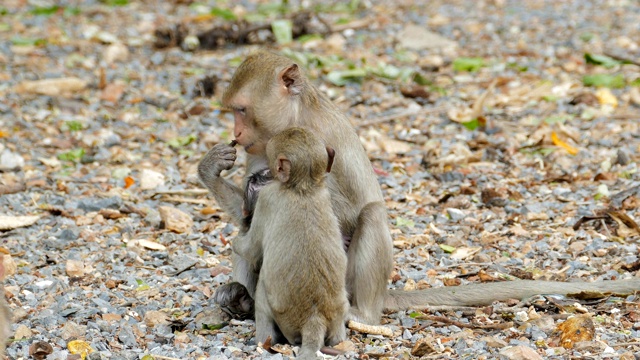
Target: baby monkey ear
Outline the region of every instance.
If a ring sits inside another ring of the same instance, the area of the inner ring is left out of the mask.
[[[326,149],[328,156],[328,162],[326,172],[329,173],[330,173],[333,163],[335,155],[335,150],[332,148],[327,146]]]
[[[277,159],[277,165],[276,176],[278,180],[284,183],[285,183],[289,180],[291,167],[291,163],[289,159],[288,159],[283,155],[279,155]]]

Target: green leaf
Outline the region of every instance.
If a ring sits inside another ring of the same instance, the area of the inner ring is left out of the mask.
[[[85,154],[85,150],[82,148],[76,148],[76,149],[65,152],[57,155],[57,156],[59,160],[75,162],[79,162]]]
[[[282,45],[286,44],[291,43],[293,38],[292,35],[292,22],[289,20],[274,20],[271,25],[274,35],[278,44]]]
[[[457,249],[454,247],[449,245],[443,244],[439,244],[439,246],[444,252],[448,253],[452,253]]]
[[[463,58],[458,58],[453,61],[453,70],[462,72],[464,71],[469,72],[474,72],[485,66],[484,60],[481,58],[469,58],[461,57]]]
[[[548,102],[556,102],[559,98],[558,96],[554,95],[545,95],[541,98],[545,101]]]
[[[421,312],[413,311],[408,315],[412,318],[416,318],[422,315],[422,313]]]
[[[603,74],[597,74],[593,75],[585,75],[583,78],[583,84],[586,86],[602,87],[615,88],[622,88],[625,86],[625,82],[624,78],[621,74],[617,75]]]
[[[570,116],[566,115],[555,115],[544,119],[545,123],[550,125],[557,124],[563,124],[570,119]]]
[[[38,6],[31,10],[31,14],[36,15],[40,15],[49,16],[54,14],[59,11],[62,7],[55,5],[53,6],[46,6],[42,7]]]
[[[413,75],[413,82],[414,82],[419,85],[425,86],[428,85],[432,85],[432,81],[419,72],[415,72]]]
[[[210,13],[215,16],[223,18],[225,20],[229,21],[233,21],[237,20],[237,17],[231,10],[215,7],[211,9]]]
[[[396,226],[399,227],[405,226],[406,227],[412,228],[415,226],[415,222],[413,220],[407,219],[401,217],[397,217],[396,220]]]
[[[65,124],[67,129],[71,132],[79,131],[83,129],[84,128],[84,124],[82,122],[75,120],[71,120],[73,121],[66,121]]]
[[[339,86],[343,86],[350,81],[359,80],[363,78],[367,75],[367,70],[360,68],[355,69],[338,71],[333,71],[326,75],[327,80],[333,84]]]
[[[129,4],[129,0],[101,0],[101,2],[107,5],[112,6],[125,6]]]
[[[151,288],[147,283],[140,279],[136,279],[138,286],[136,289],[136,291],[143,291],[148,290]]]
[[[223,328],[229,324],[228,322],[221,322],[223,323],[215,324],[207,324],[203,323],[202,325],[202,329],[205,330],[218,330]]]
[[[468,122],[460,123],[469,130],[472,131],[477,129],[480,125],[480,121],[476,118]]]
[[[81,9],[78,7],[65,7],[64,10],[64,15],[68,17],[71,16],[77,16],[81,14]]]
[[[608,56],[586,53],[585,52],[584,57],[587,64],[600,65],[606,68],[612,68],[623,63]]]
[[[594,38],[594,34],[592,33],[584,33],[580,35],[580,39],[585,42],[588,42]]]
[[[145,355],[139,360],[155,360],[155,359],[152,355],[148,354],[146,355]]]
[[[640,78],[638,78],[634,80],[628,85],[636,87],[640,87]]]
[[[318,40],[322,39],[322,36],[319,34],[306,34],[297,38],[296,40],[301,43],[305,43],[314,40]]]
[[[18,46],[41,46],[46,45],[47,41],[43,39],[33,38],[28,38],[16,36],[11,39],[12,44]]]
[[[189,134],[191,135],[180,137],[179,137],[172,139],[167,142],[168,145],[175,148],[179,148],[188,145],[197,139],[197,136],[194,134]]]

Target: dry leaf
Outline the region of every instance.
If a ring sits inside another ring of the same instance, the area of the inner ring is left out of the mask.
[[[574,155],[578,154],[578,149],[572,146],[561,140],[558,136],[555,131],[551,133],[551,139],[554,145],[561,147],[566,150],[569,154]]]
[[[609,88],[602,87],[597,90],[595,95],[599,103],[604,106],[605,105],[611,106],[612,108],[616,108],[618,105],[618,101],[614,94],[613,94]]]
[[[626,238],[631,236],[640,235],[640,226],[629,216],[625,212],[621,211],[610,211],[606,213],[618,224],[617,235],[623,238]]]
[[[10,230],[35,224],[41,217],[36,215],[32,216],[0,216],[0,231]]]
[[[595,327],[592,319],[589,314],[585,314],[572,317],[557,326],[556,332],[560,332],[560,342],[563,347],[567,349],[573,348],[574,344],[583,341],[589,341],[593,340],[595,333]]]
[[[73,340],[68,343],[67,346],[68,349],[71,354],[80,354],[82,359],[85,359],[87,355],[95,351],[91,348],[90,344],[84,341],[80,340]]]
[[[482,250],[482,247],[464,247],[460,248],[456,248],[456,250],[452,253],[451,258],[455,259],[462,260],[466,259]]]
[[[162,251],[166,251],[166,247],[163,245],[159,243],[144,239],[139,239],[135,240],[131,240],[127,243],[127,247],[142,247],[151,250]]]
[[[86,88],[88,83],[83,79],[72,77],[66,78],[47,79],[32,81],[24,81],[16,85],[15,91],[18,93],[28,93],[52,96],[56,96],[80,91]]]

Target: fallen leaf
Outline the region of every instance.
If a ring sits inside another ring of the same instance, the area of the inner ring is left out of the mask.
[[[521,345],[507,348],[501,351],[500,350],[500,355],[505,358],[509,360],[542,360],[543,358],[533,349],[527,346]]]
[[[118,82],[108,84],[102,91],[102,94],[100,95],[100,99],[106,101],[113,103],[116,103],[121,97],[123,95],[126,88],[126,83]]]
[[[151,250],[162,251],[166,251],[166,247],[163,245],[159,243],[144,239],[139,239],[135,240],[131,240],[127,243],[127,247],[142,247]]]
[[[604,106],[607,105],[612,107],[615,108],[618,106],[618,101],[614,94],[612,93],[610,89],[606,88],[599,88],[596,92],[595,96],[600,104]]]
[[[560,332],[560,342],[563,347],[567,349],[573,348],[574,344],[583,341],[589,341],[593,340],[595,333],[595,327],[592,318],[589,314],[585,314],[572,317],[560,324],[556,328],[556,332]]]
[[[617,222],[618,226],[617,233],[619,237],[626,238],[630,236],[640,235],[640,226],[628,215],[622,211],[608,211],[607,213],[611,218]]]
[[[85,359],[87,355],[95,351],[91,348],[90,344],[84,341],[80,340],[73,340],[68,343],[67,346],[68,349],[71,354],[80,354],[82,359]]]
[[[65,95],[71,93],[78,92],[86,88],[89,83],[83,79],[72,77],[66,78],[47,79],[32,81],[24,81],[17,84],[15,90],[18,93],[28,93],[52,96]]]
[[[557,132],[552,132],[551,134],[551,138],[554,145],[561,147],[566,150],[569,154],[574,155],[578,154],[578,149],[575,148],[561,140],[556,133]]]
[[[49,343],[42,341],[33,342],[29,348],[29,354],[33,359],[38,360],[45,360],[48,355],[53,353],[53,347]]]
[[[41,217],[36,215],[32,216],[4,216],[0,215],[0,231],[10,230],[35,224]]]
[[[125,189],[131,188],[130,187],[135,184],[135,180],[131,177],[130,176],[126,176],[124,179],[125,187],[124,185]]]
[[[83,262],[78,260],[67,260],[66,265],[66,272],[68,276],[73,277],[80,277],[84,276],[85,272],[85,267]]]

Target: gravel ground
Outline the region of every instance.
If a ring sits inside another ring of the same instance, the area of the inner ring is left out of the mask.
[[[405,1],[362,1],[322,8],[322,18],[309,21],[316,27],[331,24],[333,33],[272,46],[299,60],[316,83],[350,115],[377,172],[388,205],[396,265],[389,288],[419,289],[517,278],[590,281],[638,277],[640,175],[637,170],[640,157],[640,3],[636,1]],[[226,320],[209,300],[218,285],[230,281],[230,245],[238,231],[198,182],[194,173],[199,159],[214,143],[230,140],[233,118],[218,105],[221,92],[241,58],[260,45],[228,46],[213,50],[185,51],[196,40],[191,35],[181,46],[154,47],[154,31],[181,24],[193,36],[234,15],[264,22],[280,15],[258,1],[54,1],[7,0],[0,5],[0,215],[13,216],[0,225],[6,275],[5,293],[14,315],[14,339],[7,349],[7,358],[79,359],[82,346],[91,346],[90,359],[190,359],[285,358],[293,349],[279,346],[272,355],[253,342],[253,321]],[[348,358],[541,358],[634,359],[640,355],[640,312],[637,296],[581,300],[551,297],[516,300],[476,309],[425,309],[425,313],[446,318],[419,319],[412,311],[385,314],[383,324],[394,332],[392,338],[349,331],[349,340],[341,345]],[[572,335],[566,320],[576,313],[583,343],[562,347]],[[27,215],[40,217],[28,227],[13,223]],[[240,165],[228,175],[238,182],[243,171]]]

